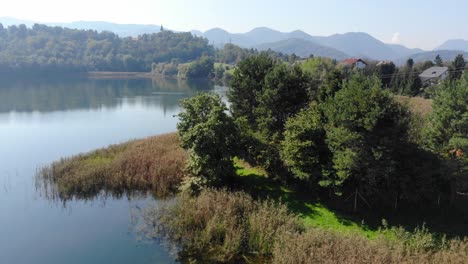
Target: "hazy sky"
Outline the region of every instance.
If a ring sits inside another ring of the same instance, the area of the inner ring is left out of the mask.
[[[231,0],[227,1],[215,0],[133,0],[129,1],[117,0],[2,0],[0,7],[0,15],[44,22],[68,22],[80,20],[106,21],[121,23],[163,24],[167,28],[184,31],[195,29],[203,31],[215,27],[220,27],[232,32],[245,32],[255,27],[264,26],[283,31],[289,31],[300,29],[312,35],[327,35],[355,31],[366,32],[387,43],[398,43],[411,47],[431,49],[439,45],[447,39],[460,38],[468,39],[468,0],[460,0],[342,0]]]

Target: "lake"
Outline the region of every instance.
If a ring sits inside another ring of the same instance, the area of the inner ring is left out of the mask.
[[[61,158],[133,139],[175,131],[177,120],[175,116],[180,110],[178,100],[195,95],[199,91],[206,90],[224,93],[224,87],[216,87],[207,83],[193,83],[144,79],[120,80],[71,79],[0,81],[0,263],[32,263],[36,264],[69,263],[174,263],[174,258],[165,247],[156,242],[139,239],[132,218],[133,213],[154,200],[150,197],[138,199],[97,198],[90,201],[72,200],[64,204],[46,199],[40,189],[36,189],[35,174],[37,169]]]

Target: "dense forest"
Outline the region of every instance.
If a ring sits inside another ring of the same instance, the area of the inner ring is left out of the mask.
[[[150,72],[153,64],[175,60],[182,62],[188,62],[196,60],[203,56],[214,56],[214,50],[205,39],[193,36],[189,33],[176,33],[165,31],[155,34],[145,34],[135,38],[121,38],[114,33],[106,32],[99,33],[92,30],[79,30],[35,24],[32,28],[28,28],[24,25],[4,27],[0,24],[0,72],[75,72],[98,71],[111,71]]]

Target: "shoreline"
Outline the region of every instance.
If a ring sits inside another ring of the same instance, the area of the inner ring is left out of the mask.
[[[154,78],[154,75],[150,72],[103,72],[93,71],[95,72],[90,72],[86,73],[87,78],[98,79],[150,79]]]

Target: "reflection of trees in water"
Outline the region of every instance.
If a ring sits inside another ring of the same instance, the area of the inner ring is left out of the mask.
[[[124,104],[135,105],[141,105],[145,107],[160,107],[165,111],[172,110],[178,107],[179,100],[186,97],[195,95],[197,91],[214,89],[212,85],[206,82],[188,82],[175,80],[147,79],[108,80],[96,79],[70,78],[65,79],[56,78],[52,79],[28,79],[0,81],[0,112],[9,112],[13,111],[22,112],[30,112],[34,111],[45,112],[70,110],[79,109],[98,109],[104,107],[111,108],[115,108]]]

